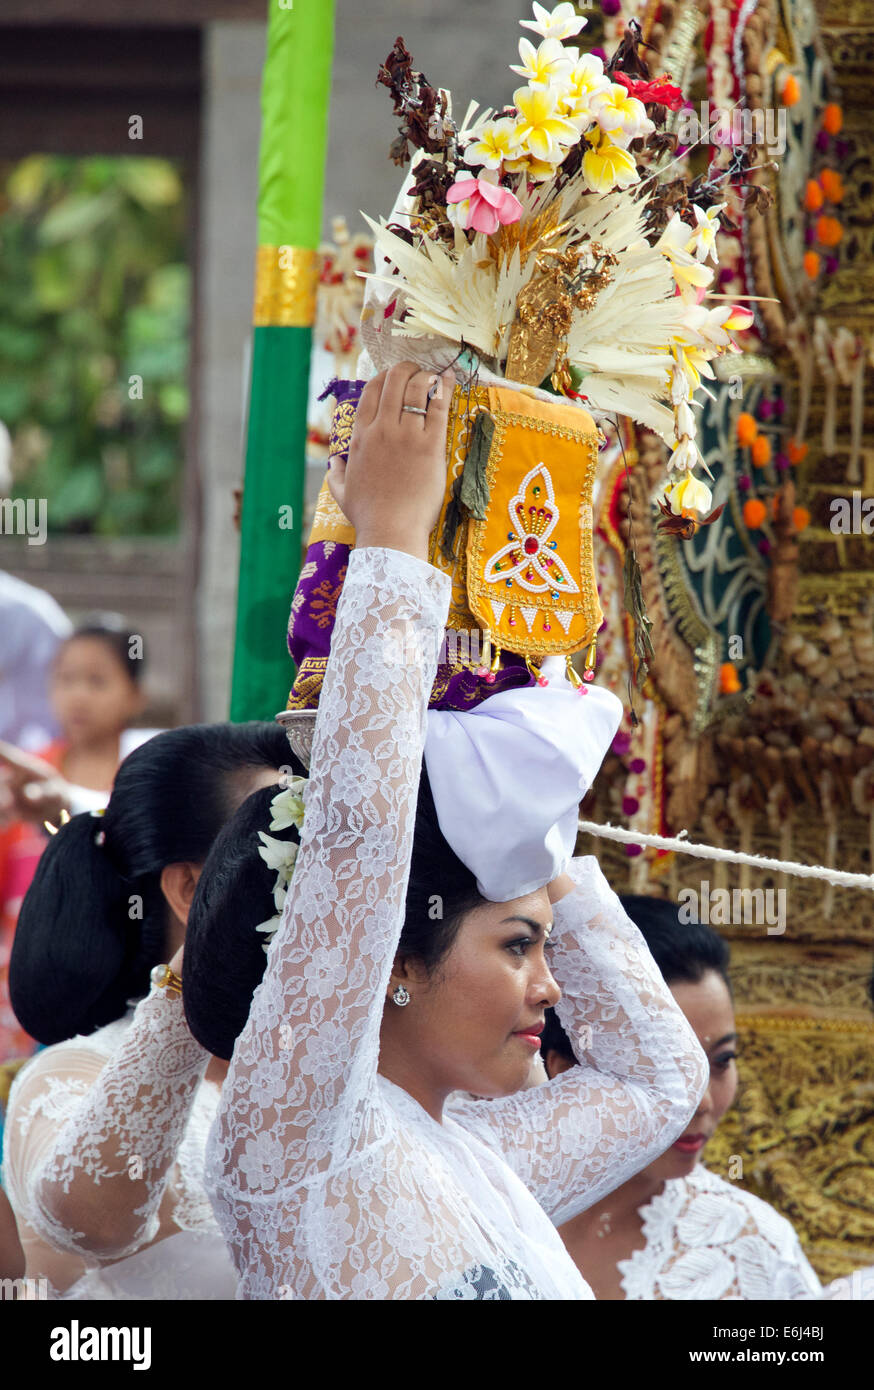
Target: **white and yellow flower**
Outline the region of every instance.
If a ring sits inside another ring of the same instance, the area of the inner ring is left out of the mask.
[[[706,513],[712,510],[712,492],[704,482],[687,472],[665,494],[665,500],[669,502],[674,510],[680,514],[693,512]]]
[[[477,139],[467,146],[464,152],[465,163],[472,165],[480,165],[489,170],[498,170],[507,161],[518,158],[519,145],[518,128],[515,119],[505,117],[485,123],[478,132]]]
[[[551,38],[559,41],[577,34],[586,26],[587,20],[576,13],[573,3],[560,3],[550,12],[543,6],[535,2],[533,6],[534,20],[520,20],[521,26],[531,30],[545,38]]]
[[[625,147],[634,139],[652,132],[655,128],[654,123],[647,117],[644,103],[629,94],[625,87],[618,83],[608,82],[604,89],[593,94],[592,105],[595,119],[608,138],[611,144]]]
[[[604,92],[611,85],[609,79],[604,76],[602,62],[595,54],[584,54],[576,63],[570,73],[561,98],[561,104],[565,113],[584,128],[595,121],[594,98]]]
[[[692,235],[689,227],[676,212],[666,226],[655,248],[669,260],[676,284],[684,300],[693,302],[699,298],[699,292],[711,284],[714,274],[713,268],[701,264],[688,249],[688,243]]]
[[[588,149],[582,159],[582,171],[588,187],[593,192],[601,194],[617,189],[624,189],[638,182],[639,178],[634,157],[626,150],[601,139],[599,143]]]
[[[696,256],[702,262],[712,255],[713,263],[718,265],[718,257],[716,249],[716,236],[720,228],[720,215],[724,205],[720,205],[706,211],[693,203],[692,210],[695,216],[697,225],[692,231],[685,249]]]
[[[579,133],[574,123],[560,112],[557,92],[547,88],[530,87],[518,88],[514,95],[514,103],[519,113],[518,134],[520,154],[529,154],[539,161],[555,164],[563,159],[567,149],[578,141]]]
[[[546,182],[555,177],[558,162],[539,160],[532,155],[528,154],[504,163],[504,171],[523,174],[529,182],[536,183]],[[558,158],[563,158],[564,150]]]
[[[686,380],[690,393],[700,387],[702,378],[715,379],[715,373],[710,364],[711,353],[697,346],[687,344],[679,338],[675,338],[672,345],[676,364]]]
[[[520,38],[519,43],[519,55],[522,61],[520,65],[510,65],[510,70],[525,78],[532,88],[545,89],[558,85],[563,87],[578,57],[578,50],[564,47],[558,40],[551,38],[543,40],[537,48],[526,38]]]

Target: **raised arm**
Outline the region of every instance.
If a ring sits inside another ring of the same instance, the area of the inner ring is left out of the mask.
[[[6,1128],[5,1182],[16,1211],[53,1247],[94,1260],[116,1260],[137,1250],[157,1236],[161,1205],[198,1086],[208,1065],[209,1055],[192,1037],[186,1025],[181,1000],[171,998],[160,988],[139,1003],[122,1043],[108,1060],[86,1038],[60,1044],[38,1055],[17,1078],[10,1099]]]
[[[313,1188],[370,1139],[381,1020],[391,968],[403,920],[428,702],[450,598],[450,580],[426,563],[428,535],[442,499],[448,390],[427,406],[427,416],[400,411],[405,400],[425,407],[428,377],[405,366],[373,379],[362,397],[346,476],[340,480],[338,498],[357,531],[340,600],[317,718],[301,845],[283,916],[225,1084],[210,1164],[217,1216],[237,1254],[238,1268],[258,1264],[265,1289],[295,1277],[292,1264],[308,1245],[301,1228],[286,1229],[299,1192],[312,1212],[317,1203]]]
[[[545,1084],[496,1101],[458,1103],[452,1117],[499,1149],[558,1226],[620,1185],[673,1143],[695,1110],[706,1085],[708,1070],[704,1053],[655,964],[643,938],[608,885],[594,856],[572,860],[569,872],[574,889],[555,903],[549,966],[563,993],[556,1010],[580,1064]]]

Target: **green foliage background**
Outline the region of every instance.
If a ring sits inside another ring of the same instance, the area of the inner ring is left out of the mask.
[[[105,536],[173,534],[177,530],[188,399],[187,381],[190,274],[186,259],[187,212],[185,191],[178,169],[167,161],[145,158],[76,158],[38,155],[0,168],[0,414],[13,438],[14,496],[47,498],[48,529],[55,533],[92,533]],[[130,376],[142,377],[142,399],[131,398]]]

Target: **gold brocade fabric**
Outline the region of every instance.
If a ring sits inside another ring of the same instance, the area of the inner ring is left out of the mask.
[[[286,326],[309,327],[315,322],[319,267],[318,253],[312,249],[287,245],[279,246],[266,245],[257,247],[253,320],[253,326]]]
[[[810,1261],[823,1283],[874,1264],[874,1024],[849,1024],[839,1020],[738,1016],[740,1089],[737,1103],[722,1121],[706,1151],[706,1166],[723,1177],[732,1178],[776,1207],[794,1225]]]

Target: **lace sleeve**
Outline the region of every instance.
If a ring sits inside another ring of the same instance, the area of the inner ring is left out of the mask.
[[[388,980],[403,920],[428,702],[448,607],[450,579],[415,557],[389,549],[365,548],[352,551],[340,601],[318,713],[301,844],[280,927],[271,945],[266,973],[254,996],[248,1023],[237,1042],[207,1160],[214,1207],[251,1297],[270,1297],[285,1286],[305,1298],[324,1285],[312,1282],[311,1271],[349,1219],[345,1198],[327,1190],[335,1176],[339,1193],[351,1156],[379,1137],[379,1105],[376,1081],[380,1025]]]
[[[154,1240],[159,1224],[158,1212],[196,1092],[210,1056],[190,1035],[180,1001],[167,998],[162,990],[155,990],[139,1004],[119,1046],[108,1059],[87,1038],[58,1045],[39,1054],[18,1076],[11,1095],[5,1135],[7,1148],[4,1169],[10,1197],[17,1212],[54,1248],[98,1260],[117,1260]]]
[[[497,1101],[455,1102],[452,1114],[456,1121],[495,1145],[558,1226],[612,1191],[664,1150],[681,1134],[705,1089],[708,1073],[705,1055],[658,970],[641,935],[606,882],[595,857],[573,859],[569,870],[577,889],[555,904],[549,965],[563,993],[556,1010],[580,1063],[550,1082]]]

